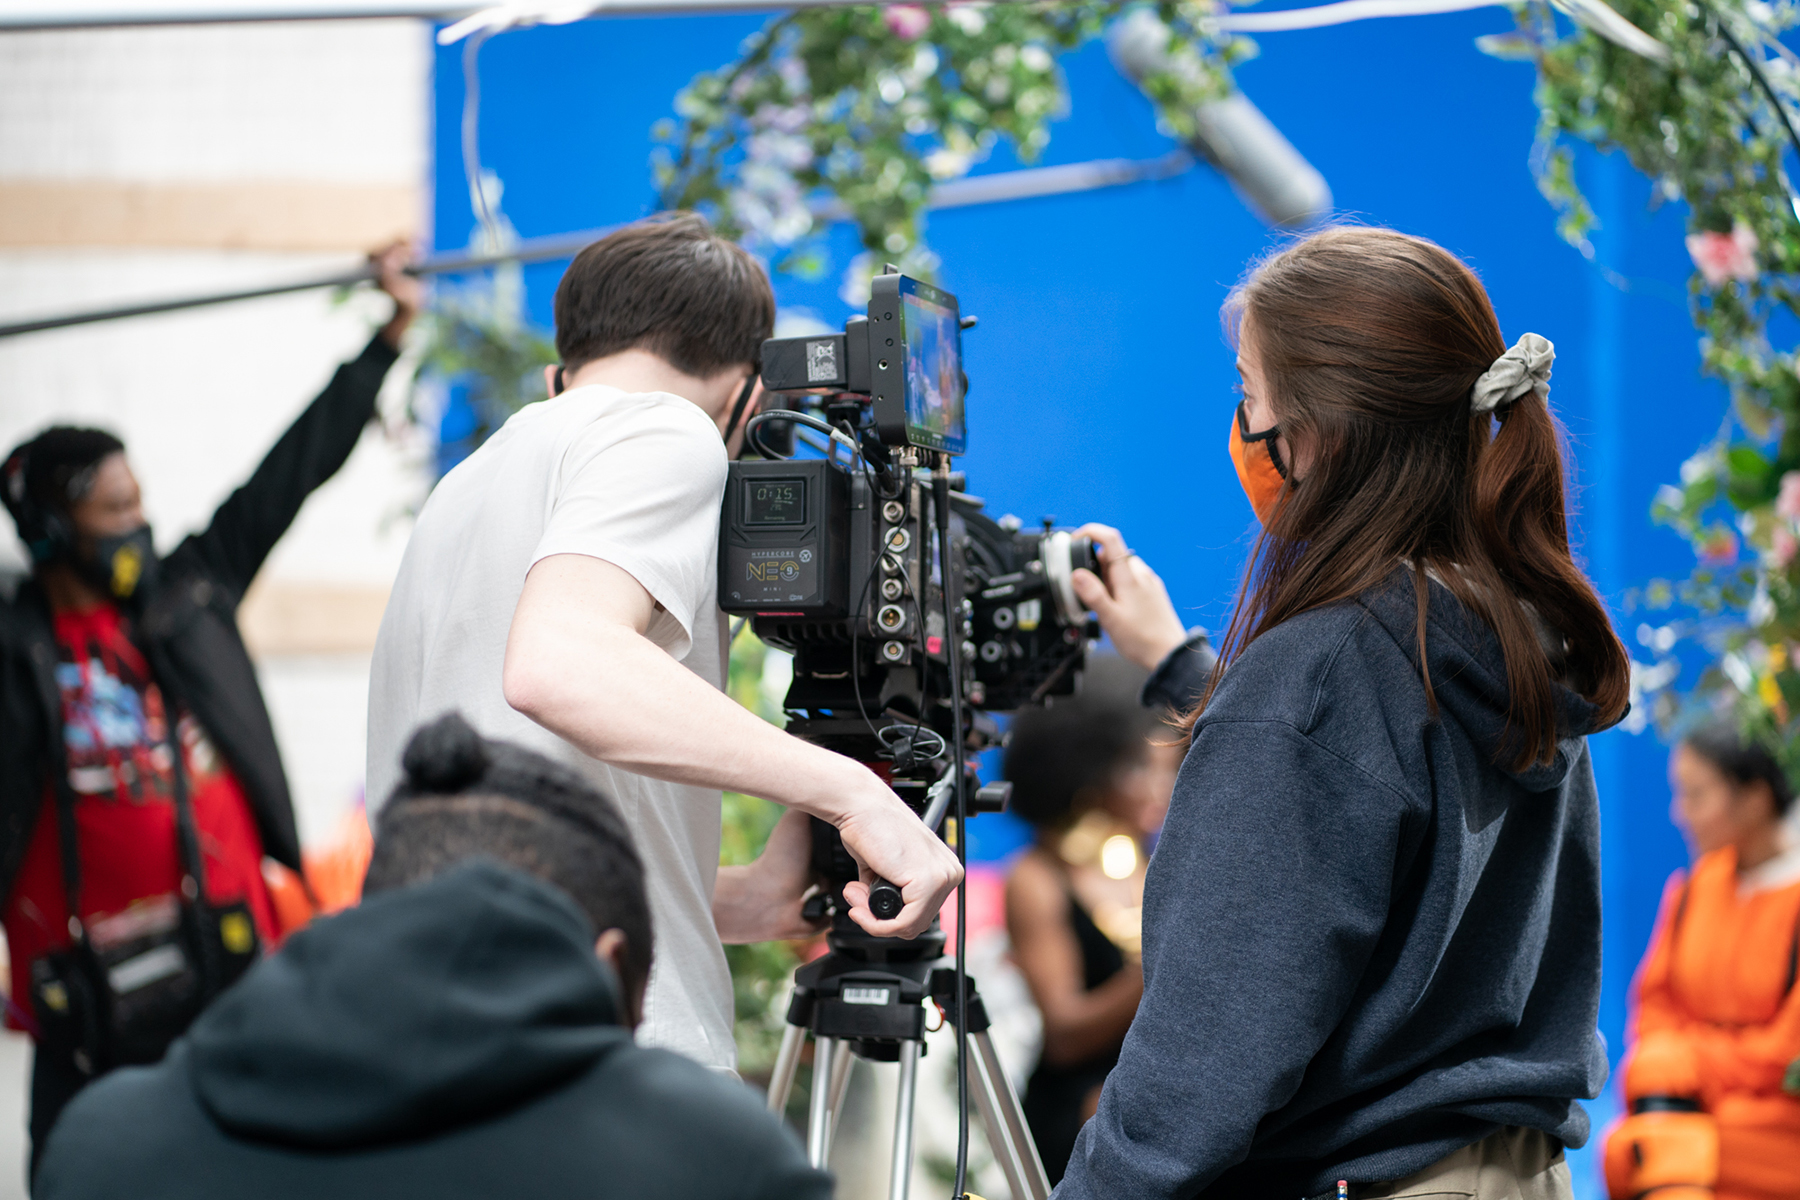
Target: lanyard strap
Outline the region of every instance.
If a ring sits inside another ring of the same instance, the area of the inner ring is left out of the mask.
[[[175,707],[165,691],[166,744],[171,756],[171,779],[175,822],[177,857],[183,871],[181,890],[186,900],[198,902],[205,893],[205,877],[198,832],[190,801],[187,775]],[[77,823],[75,811],[76,798],[69,781],[66,754],[54,786],[59,827],[62,868],[71,937],[78,943],[86,940],[86,932],[79,905],[81,878]]]

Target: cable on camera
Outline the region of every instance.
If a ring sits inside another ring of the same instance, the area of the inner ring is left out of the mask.
[[[777,421],[800,424],[827,435],[834,444],[844,447],[856,461],[864,461],[861,446],[840,429],[820,418],[807,413],[783,409],[759,413],[745,424],[745,439],[762,458],[773,461],[785,461],[792,456],[776,453],[759,438],[762,425]]]
[[[958,1136],[953,1200],[967,1200],[969,1117],[966,940],[966,887],[967,795],[960,747],[964,736],[960,623],[952,584],[949,497],[949,455],[942,455],[932,477],[936,526],[946,623],[944,649],[949,670],[953,736],[955,740],[950,768],[956,774],[952,785],[957,826],[956,853],[963,875],[957,888],[954,978],[955,983],[958,1105]]]

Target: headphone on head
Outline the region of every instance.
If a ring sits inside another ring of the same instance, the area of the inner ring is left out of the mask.
[[[48,561],[74,548],[76,540],[74,527],[67,515],[44,505],[31,493],[27,485],[30,456],[29,447],[21,447],[12,454],[0,470],[0,492],[34,563]]]

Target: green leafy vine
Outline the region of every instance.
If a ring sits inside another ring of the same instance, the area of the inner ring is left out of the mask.
[[[703,210],[721,230],[770,257],[778,269],[813,277],[826,269],[822,234],[835,219],[849,219],[858,229],[864,253],[847,273],[846,294],[863,288],[872,265],[884,258],[927,277],[937,265],[925,242],[923,213],[935,185],[965,174],[1003,140],[1032,162],[1050,141],[1050,123],[1066,111],[1069,97],[1055,57],[1097,37],[1127,6],[1126,2],[1076,2],[806,9],[781,16],[748,40],[738,62],[697,77],[676,99],[678,119],[658,125],[661,148],[652,166],[661,208]],[[1229,66],[1255,52],[1252,43],[1219,32],[1207,0],[1164,0],[1153,8],[1169,29],[1173,69],[1144,81],[1168,132],[1191,134],[1195,108],[1230,91]]]
[[[1572,142],[1621,153],[1652,182],[1652,203],[1686,203],[1691,258],[1690,309],[1699,335],[1703,370],[1727,385],[1732,407],[1717,437],[1684,463],[1679,480],[1660,488],[1651,507],[1653,519],[1678,531],[1693,545],[1698,561],[1688,580],[1654,582],[1636,596],[1647,617],[1635,634],[1652,661],[1639,672],[1653,715],[1667,726],[1689,711],[1676,690],[1678,645],[1697,641],[1712,658],[1690,693],[1705,709],[1729,713],[1785,748],[1797,770],[1796,714],[1800,714],[1800,561],[1800,367],[1786,318],[1800,316],[1800,209],[1783,165],[1800,96],[1800,60],[1778,40],[1800,17],[1792,0],[1617,0],[1616,11],[1667,47],[1666,63],[1636,54],[1583,29],[1561,34],[1548,7],[1534,2],[1516,7],[1517,33],[1483,41],[1491,54],[1532,59],[1538,68],[1539,185],[1558,210],[1561,234],[1591,256],[1595,216],[1577,185]]]

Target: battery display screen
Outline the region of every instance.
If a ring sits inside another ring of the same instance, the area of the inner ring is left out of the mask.
[[[744,524],[751,526],[788,526],[804,524],[805,518],[805,481],[802,477],[781,479],[749,479],[744,482]]]

